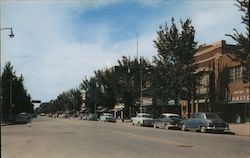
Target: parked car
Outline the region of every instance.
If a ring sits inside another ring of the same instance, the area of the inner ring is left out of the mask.
[[[116,118],[110,113],[103,113],[100,117],[100,121],[107,122],[116,122]]]
[[[90,120],[95,121],[97,120],[97,115],[92,113],[90,113],[86,115],[86,120]]]
[[[154,122],[153,127],[156,128],[163,128],[167,130],[171,128],[177,128],[175,129],[179,128],[181,119],[179,115],[178,114],[168,113],[163,113],[160,117],[160,118],[154,120]]]
[[[31,113],[32,118],[37,118],[37,114],[35,113]]]
[[[15,121],[14,119],[15,123],[26,123],[30,122],[30,117],[28,113],[24,112],[20,113],[18,113],[15,117]]]
[[[181,124],[181,130],[184,131],[186,130],[199,131],[203,133],[207,132],[208,131],[213,131],[222,132],[230,130],[228,124],[224,121],[215,113],[201,112],[197,112],[199,113],[193,113],[190,118],[182,121]]]
[[[153,121],[154,123],[152,116],[150,114],[144,113],[138,113],[136,117],[132,117],[131,120],[132,118],[132,125],[147,126],[153,126]]]
[[[86,120],[87,114],[85,113],[80,113],[79,115],[79,119],[81,119]]]

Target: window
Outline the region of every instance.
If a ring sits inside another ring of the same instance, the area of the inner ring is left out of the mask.
[[[235,68],[235,82],[238,82],[242,80],[242,67],[240,66],[236,67]]]
[[[195,118],[199,118],[199,116],[200,116],[197,112],[194,117]]]
[[[229,68],[229,82],[234,82],[234,77],[235,79],[234,72],[234,68]]]
[[[229,82],[238,82],[242,81],[242,66],[239,66],[235,67],[229,68]]]

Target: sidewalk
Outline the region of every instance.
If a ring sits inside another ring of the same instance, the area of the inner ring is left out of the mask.
[[[235,133],[235,135],[247,136],[250,137],[250,122],[246,122],[248,123],[230,123],[229,126],[231,132]]]

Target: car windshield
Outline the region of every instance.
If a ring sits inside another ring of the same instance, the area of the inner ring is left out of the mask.
[[[151,116],[149,115],[142,115],[142,117],[151,118]]]
[[[169,118],[179,118],[179,116],[169,116]]]
[[[218,115],[213,113],[208,113],[210,114],[206,114],[206,118],[209,119],[218,119],[220,117]]]

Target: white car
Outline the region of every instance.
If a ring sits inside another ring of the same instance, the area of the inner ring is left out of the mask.
[[[136,117],[132,117],[132,125],[147,126],[153,126],[153,121],[154,123],[152,116],[150,114],[144,113],[138,113]]]
[[[116,122],[116,118],[110,113],[103,113],[100,117],[100,121],[107,122]]]

